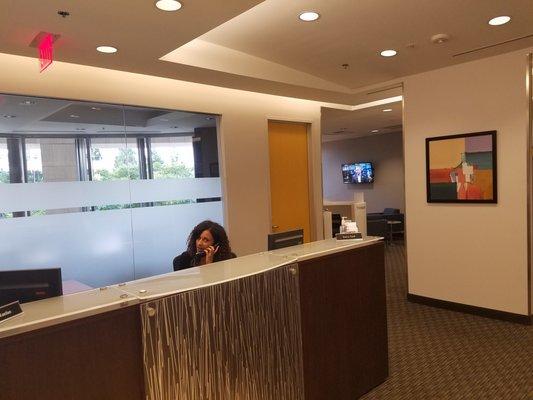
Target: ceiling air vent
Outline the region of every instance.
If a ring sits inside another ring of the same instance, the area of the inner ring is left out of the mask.
[[[476,48],[459,53],[453,55],[453,57],[457,57],[477,52],[503,45],[526,39],[533,37],[533,34],[529,34],[524,36],[518,37],[488,45],[477,48]]]
[[[399,125],[393,125],[384,127],[381,129],[394,130],[401,130],[403,126],[402,124],[397,124]]]

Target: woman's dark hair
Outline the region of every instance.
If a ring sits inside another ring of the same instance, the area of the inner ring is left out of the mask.
[[[213,261],[221,261],[236,257],[231,250],[227,234],[224,228],[219,224],[209,220],[201,222],[194,227],[187,240],[187,252],[193,257],[196,253],[196,241],[200,236],[203,231],[208,230],[213,237],[215,245],[219,246],[218,250],[214,255]]]

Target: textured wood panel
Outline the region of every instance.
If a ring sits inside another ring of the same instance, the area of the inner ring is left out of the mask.
[[[99,399],[120,400],[143,400],[143,379],[139,308],[135,306],[123,309],[0,340],[0,400],[55,400],[62,399],[91,400]]]
[[[261,274],[164,298],[141,306],[147,398],[151,400],[200,399],[294,400],[303,399],[303,382],[297,275],[297,266],[285,266]],[[155,315],[149,316],[150,308],[155,311]]]
[[[388,374],[388,360],[384,257],[383,242],[373,245],[302,262],[299,271],[304,364],[305,390],[305,400],[326,399],[355,399],[384,381]]]

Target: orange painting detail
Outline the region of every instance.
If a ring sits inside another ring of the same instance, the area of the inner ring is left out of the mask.
[[[450,173],[453,170],[450,168],[443,168],[439,169],[431,169],[430,172],[430,182],[433,183],[447,183],[451,182]]]

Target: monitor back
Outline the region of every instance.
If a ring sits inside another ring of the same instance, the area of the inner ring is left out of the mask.
[[[289,231],[270,234],[268,236],[268,251],[287,247],[296,245],[303,244],[303,229],[298,229]]]
[[[0,271],[0,305],[7,304],[17,300],[23,303],[62,295],[61,268],[51,268],[49,269],[17,270],[7,271]]]

